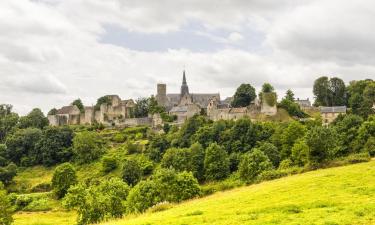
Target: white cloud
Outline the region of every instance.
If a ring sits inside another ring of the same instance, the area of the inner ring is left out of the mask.
[[[222,96],[232,95],[236,87],[243,82],[248,82],[259,88],[263,82],[271,82],[282,96],[287,88],[292,88],[299,97],[311,97],[311,87],[314,79],[320,75],[340,76],[347,81],[355,79],[374,78],[375,68],[373,64],[375,58],[373,22],[375,18],[373,3],[369,0],[354,1],[324,0],[305,1],[301,0],[250,0],[229,0],[219,1],[185,0],[181,1],[169,0],[154,1],[136,0],[123,1],[117,0],[5,0],[0,2],[0,102],[12,103],[17,111],[25,113],[35,107],[40,107],[46,110],[68,104],[76,98],[81,97],[85,104],[93,104],[97,98],[105,94],[115,93],[124,98],[131,97],[147,96],[154,93],[157,80],[168,83],[168,91],[177,92],[181,81],[181,70],[185,66],[187,70],[188,80],[191,90],[197,92],[221,92]],[[104,24],[115,24],[131,31],[149,33],[155,32],[167,34],[171,31],[177,31],[191,21],[201,24],[205,29],[196,32],[222,44],[223,49],[213,52],[195,52],[188,49],[173,49],[163,52],[143,52],[109,44],[99,43],[100,37],[105,31]],[[256,29],[267,38],[258,51],[228,48],[227,43],[248,43],[247,29]],[[225,31],[227,35],[219,36],[214,32],[219,29]]]

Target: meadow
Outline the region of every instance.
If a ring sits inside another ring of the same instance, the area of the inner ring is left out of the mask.
[[[265,182],[218,193],[202,198],[192,200],[181,203],[160,208],[161,212],[149,212],[139,215],[128,216],[122,219],[108,221],[102,225],[129,225],[184,224],[188,225],[209,224],[221,225],[228,224],[234,225],[247,224],[322,224],[326,225],[341,224],[375,224],[375,160],[371,162],[314,171]],[[15,215],[15,225],[69,225],[75,223],[75,213],[56,209],[49,212],[23,212]]]

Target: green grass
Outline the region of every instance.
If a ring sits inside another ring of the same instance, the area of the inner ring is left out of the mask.
[[[246,187],[238,188],[230,191],[222,192],[200,199],[191,200],[161,212],[147,213],[137,216],[130,216],[120,220],[107,222],[106,225],[144,225],[148,224],[179,225],[185,224],[192,225],[213,224],[217,225],[264,224],[320,224],[324,225],[343,224],[375,224],[375,161],[370,162],[310,172]]]
[[[75,224],[75,222],[76,214],[73,212],[55,211],[52,211],[48,212],[25,212],[17,213],[14,217],[14,221],[13,225],[71,225]]]

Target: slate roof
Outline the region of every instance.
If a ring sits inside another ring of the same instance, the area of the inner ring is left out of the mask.
[[[176,113],[187,112],[188,110],[188,106],[177,106],[173,107],[170,111],[172,113]]]
[[[230,113],[246,113],[247,111],[247,107],[241,107],[237,108],[231,108]]]
[[[331,107],[320,107],[320,112],[323,113],[346,113],[346,108],[347,110],[346,106],[335,106]]]
[[[218,93],[196,93],[198,94],[193,93],[189,95],[192,97],[193,103],[197,104],[202,108],[206,108],[209,102],[209,100],[213,97],[217,97],[215,98],[220,99],[220,94]],[[180,94],[167,94],[168,101],[173,105],[178,105],[180,101]]]

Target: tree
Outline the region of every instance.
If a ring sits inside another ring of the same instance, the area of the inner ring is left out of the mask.
[[[2,143],[4,142],[7,135],[17,124],[19,119],[18,114],[12,112],[12,105],[2,104],[0,104],[0,143]]]
[[[316,98],[315,103],[316,106],[340,106],[345,105],[346,101],[346,89],[345,84],[342,79],[335,77],[334,77],[330,79],[324,76],[319,78],[314,82],[313,92]]]
[[[191,156],[189,149],[185,148],[169,148],[165,153],[161,162],[161,166],[164,168],[172,168],[179,172],[186,171],[191,171],[191,164],[190,160]]]
[[[44,129],[40,140],[37,144],[36,148],[38,148],[40,152],[40,156],[39,157],[42,164],[46,166],[51,166],[62,162],[66,162],[70,160],[73,154],[71,149],[73,137],[73,130],[68,127],[49,127]]]
[[[206,150],[204,163],[205,175],[206,179],[209,180],[220,180],[226,178],[229,174],[229,160],[227,152],[220,146],[216,143],[212,143]]]
[[[28,128],[30,127],[42,129],[43,128],[46,126],[48,126],[49,122],[47,118],[45,117],[43,113],[39,108],[35,108],[27,115],[20,118],[19,123],[19,127],[22,128]]]
[[[309,152],[309,148],[304,139],[298,139],[294,144],[291,150],[291,158],[295,165],[302,166],[306,165],[308,162]]]
[[[286,97],[282,99],[280,103],[277,105],[281,108],[285,109],[291,117],[292,116],[300,118],[305,118],[309,116],[304,112],[301,109],[299,105],[295,102],[288,99],[287,95]]]
[[[73,105],[77,106],[81,113],[84,113],[85,111],[84,106],[80,98],[79,98],[75,100],[74,100],[71,105]]]
[[[187,120],[183,125],[180,130],[179,135],[179,146],[182,147],[189,147],[191,144],[193,140],[193,135],[197,132],[199,128],[204,126],[207,122],[205,118],[202,116],[195,115]]]
[[[123,165],[122,176],[122,178],[128,185],[133,186],[137,184],[140,180],[142,176],[142,170],[138,162],[139,161],[137,161],[133,159],[128,159],[127,161],[126,159]]]
[[[231,105],[234,107],[244,107],[250,105],[250,103],[256,98],[256,94],[254,86],[253,88],[250,84],[241,84],[237,89],[232,101]]]
[[[103,96],[99,98],[98,97],[97,102],[94,108],[96,110],[100,110],[100,106],[103,104],[111,105],[112,104],[112,100],[111,100],[110,96]]]
[[[290,89],[288,89],[284,98],[290,101],[294,102],[295,100],[293,91]]]
[[[283,132],[281,136],[281,141],[282,145],[281,156],[282,159],[285,159],[291,156],[291,149],[296,141],[300,138],[304,137],[304,136],[306,132],[306,127],[300,123],[295,121],[289,123],[288,127],[285,127],[287,128],[283,130]]]
[[[277,168],[280,162],[281,156],[280,158],[280,153],[277,148],[276,146],[271,143],[267,142],[264,142],[257,148],[261,151],[267,156],[273,165],[273,166]]]
[[[136,102],[136,104],[134,110],[134,116],[137,118],[147,117],[149,113],[149,100],[146,98],[139,98]]]
[[[88,131],[85,131],[78,133],[74,136],[73,141],[73,151],[75,158],[77,162],[82,164],[91,162],[94,160],[98,159],[104,152],[104,143],[100,136],[97,133]]]
[[[3,225],[8,225],[12,224],[13,220],[12,216],[14,212],[14,209],[9,198],[5,189],[1,182],[0,183],[0,224]]]
[[[149,157],[152,160],[159,163],[166,149],[168,149],[170,145],[169,143],[166,139],[164,135],[161,135],[157,134],[150,137],[149,138],[149,144],[147,148],[146,153]]]
[[[356,151],[359,150],[355,144],[355,140],[357,137],[359,128],[363,122],[363,118],[359,116],[354,114],[348,114],[346,115],[340,115],[333,123],[334,126],[339,136],[340,146],[340,150],[339,154],[343,156]]]
[[[54,192],[58,198],[63,198],[66,194],[69,188],[73,185],[77,184],[77,177],[76,172],[73,166],[69,163],[64,163],[56,167],[52,179],[52,185]]]
[[[109,218],[121,218],[126,211],[126,201],[129,191],[129,186],[118,178],[111,178],[111,179],[103,181],[99,184],[89,186],[82,184],[77,185],[70,188],[63,202],[64,206],[69,209],[76,209],[78,214],[77,221],[77,225],[83,225],[97,223]]]
[[[203,181],[204,177],[204,165],[205,151],[201,144],[197,143],[195,143],[191,145],[189,151],[190,149],[191,157],[190,155],[191,165],[191,169],[194,176],[194,177],[198,179],[198,181]]]
[[[21,129],[16,131],[12,134],[7,136],[6,143],[7,148],[6,149],[8,159],[17,164],[18,165],[29,166],[38,164],[40,161],[40,152],[38,148],[37,149],[37,144],[40,140],[42,136],[42,130],[35,128],[29,128],[25,129]]]
[[[148,110],[150,114],[160,113],[164,113],[163,115],[165,116],[166,115],[165,112],[165,108],[159,105],[158,104],[158,103],[154,96],[151,96],[148,100],[148,105],[149,109]]]
[[[265,93],[270,93],[274,91],[274,87],[270,84],[268,83],[264,83],[262,87],[262,92]]]
[[[263,172],[272,169],[272,164],[269,160],[267,156],[260,150],[256,148],[249,153],[245,153],[242,157],[239,166],[239,174],[241,179],[247,182],[251,182],[254,181],[257,176]]]
[[[369,79],[367,80],[352,81],[347,88],[348,96],[348,106],[351,108],[353,113],[361,116],[365,118],[366,118],[370,115],[375,113],[375,112],[372,108],[373,104],[375,101],[375,81]]]
[[[325,161],[325,160],[329,159],[337,153],[335,152],[337,145],[337,136],[335,130],[331,128],[327,127],[313,127],[308,131],[305,139],[306,143],[309,148],[309,152],[308,156],[310,164],[314,166]]]
[[[107,173],[108,173],[112,171],[117,168],[118,164],[117,159],[115,157],[111,156],[104,156],[102,159],[102,172]]]
[[[52,108],[47,114],[48,115],[56,115],[58,111],[56,108]]]
[[[160,191],[155,181],[151,180],[146,180],[148,181],[140,181],[136,186],[131,189],[127,198],[128,207],[127,209],[129,213],[139,213],[143,212],[147,209],[156,204],[160,202],[162,202]]]
[[[11,163],[5,167],[0,167],[0,182],[6,185],[10,184],[13,178],[16,176],[17,172],[17,166],[15,164]]]

